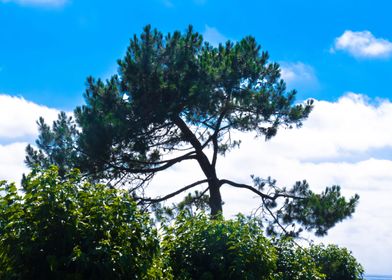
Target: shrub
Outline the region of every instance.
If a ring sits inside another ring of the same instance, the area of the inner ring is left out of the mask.
[[[0,279],[109,279],[140,278],[146,275],[159,248],[159,244],[156,233],[152,228],[148,216],[140,212],[130,195],[126,192],[110,189],[103,185],[83,182],[76,171],[69,174],[65,180],[60,180],[56,166],[44,171],[33,171],[23,182],[23,191],[21,195],[14,184],[0,183],[0,247]]]
[[[346,248],[340,248],[335,245],[330,245],[326,246],[322,245],[312,245],[309,250],[309,254],[320,268],[321,272],[326,275],[326,280],[359,280],[363,279],[363,274],[364,272],[363,268]]]
[[[191,217],[181,214],[177,217],[173,226],[166,227],[162,248],[168,259],[175,279],[272,279],[272,274],[275,269],[276,255],[275,250],[269,241],[264,237],[260,227],[256,223],[241,216],[234,220],[224,220],[222,217],[214,220],[209,219],[204,213]]]
[[[325,280],[325,275],[321,273],[321,272],[314,260],[309,254],[308,249],[299,247],[298,245],[294,243],[292,239],[282,239],[274,241],[274,245],[277,250],[277,272],[275,275],[275,280]]]

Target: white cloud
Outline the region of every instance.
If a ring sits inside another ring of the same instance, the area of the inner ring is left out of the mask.
[[[383,149],[392,147],[392,132],[389,134],[387,129],[392,123],[392,103],[387,100],[380,100],[372,104],[368,101],[366,96],[349,92],[342,96],[338,101],[333,103],[325,101],[316,101],[314,110],[309,119],[300,130],[281,131],[279,136],[271,140],[270,145],[285,151],[285,155],[294,158],[301,160],[326,160],[348,158],[370,152],[373,150]],[[287,142],[286,137],[290,137],[293,141]],[[301,147],[307,147],[303,150]]]
[[[217,46],[221,43],[225,43],[228,39],[222,34],[214,27],[211,27],[207,25],[205,25],[205,29],[202,35],[203,35],[204,41],[207,41],[212,45],[216,47]]]
[[[25,151],[26,145],[27,147],[27,142],[15,142],[17,143],[12,143],[8,145],[0,145],[0,180],[6,180],[12,182],[19,183],[22,177],[22,173],[27,173],[28,169],[24,166]]]
[[[69,1],[67,0],[1,0],[1,2],[6,3],[11,3],[11,2],[24,6],[44,6],[59,7],[64,5]]]
[[[345,51],[349,53],[355,57],[362,58],[382,58],[389,57],[392,53],[392,42],[382,38],[377,38],[369,31],[364,31],[356,32],[349,30],[347,30],[339,37],[335,39],[335,43],[332,51],[339,50]]]
[[[6,180],[15,182],[19,182],[23,173],[25,173],[29,170],[25,167],[24,161],[25,155],[25,148],[29,142],[31,143],[36,139],[38,132],[36,121],[42,115],[48,124],[51,124],[53,120],[57,119],[58,110],[39,105],[32,102],[28,101],[21,97],[12,96],[4,94],[0,94],[0,180]]]
[[[29,101],[26,101],[24,98],[2,94],[0,94],[0,143],[19,140],[23,141],[27,141],[37,136],[37,126],[36,122],[40,116],[44,117],[47,123],[51,124],[52,121],[56,119],[59,112],[58,110],[49,108],[45,106],[38,105]]]
[[[280,62],[281,70],[281,77],[286,83],[289,88],[296,87],[304,87],[313,89],[317,88],[319,83],[314,70],[310,65],[305,64],[301,62]]]

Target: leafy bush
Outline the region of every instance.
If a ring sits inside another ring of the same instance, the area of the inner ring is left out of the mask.
[[[110,279],[141,278],[147,273],[159,248],[159,244],[156,233],[152,228],[148,216],[140,212],[128,193],[108,188],[103,185],[83,182],[77,172],[70,173],[64,181],[59,178],[57,168],[53,167],[46,171],[34,171],[23,181],[23,194],[19,194],[15,184],[0,183],[0,247],[0,279]]]
[[[277,259],[277,272],[275,276],[275,280],[321,280],[325,279],[325,275],[321,273],[319,268],[312,257],[310,255],[307,249],[300,248],[297,244],[294,243],[292,239],[279,239],[281,240],[276,240],[274,244],[277,251],[278,258]]]
[[[363,268],[346,248],[340,248],[335,245],[312,245],[308,248],[300,248],[290,239],[283,239],[275,241],[275,245],[278,253],[276,280],[315,280],[319,279],[332,280],[359,280],[363,279]]]
[[[335,245],[330,245],[326,246],[322,245],[314,245],[309,248],[309,253],[312,258],[320,268],[321,272],[326,275],[326,280],[358,280],[363,279],[363,275],[364,271],[363,268],[346,248],[340,248]]]
[[[275,269],[276,258],[276,254],[275,250],[271,244],[264,236],[260,228],[256,223],[241,216],[234,220],[224,220],[223,218],[212,220],[208,218],[205,214],[199,214],[193,217],[180,214],[177,218],[173,226],[167,227],[162,245],[162,249],[169,261],[175,279],[272,279],[272,274]]]
[[[223,218],[212,220],[202,213],[191,216],[185,211],[176,218],[174,224],[165,228],[162,246],[163,257],[160,262],[171,270],[175,279],[260,279],[283,280],[358,280],[363,279],[363,269],[347,249],[338,247],[334,245],[325,246],[321,245],[313,245],[307,248],[300,248],[291,238],[273,239],[273,243],[266,239],[257,221],[240,216],[233,220],[224,220]]]

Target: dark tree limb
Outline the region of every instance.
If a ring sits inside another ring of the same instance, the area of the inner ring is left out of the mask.
[[[220,130],[221,125],[224,118],[227,112],[227,103],[225,107],[222,111],[216,123],[216,125],[214,129],[215,130],[212,136],[213,149],[212,166],[216,166],[218,151],[219,150],[218,143],[218,138]]]
[[[187,190],[204,183],[207,183],[208,181],[207,179],[203,179],[195,182],[180,189],[163,197],[155,198],[140,198],[138,197],[134,198],[142,202],[153,203],[158,203],[164,201],[173,197]],[[204,192],[203,190],[203,194],[209,189],[207,188]]]
[[[191,156],[195,155],[195,151],[191,151],[183,155],[169,159],[165,160],[157,161],[145,161],[133,159],[130,160],[130,162],[138,164],[149,165],[162,165],[170,163],[174,161],[187,159],[188,157],[193,157]],[[192,159],[194,158],[190,158]]]
[[[221,185],[226,184],[230,185],[234,187],[247,189],[253,192],[259,196],[263,199],[266,199],[274,201],[275,200],[280,197],[286,198],[299,199],[304,199],[304,197],[301,197],[293,195],[283,192],[277,192],[273,195],[272,196],[264,193],[253,187],[249,185],[238,183],[225,179],[220,180],[220,182]]]
[[[129,167],[119,166],[110,162],[101,160],[103,163],[109,165],[111,168],[131,173],[154,173],[165,170],[174,165],[180,162],[185,160],[196,159],[196,155],[186,155],[180,156],[169,160],[164,164],[160,166],[156,167],[146,168],[135,168]],[[133,162],[135,161],[131,160],[128,162],[135,163]],[[151,165],[154,165],[154,162],[152,162]]]

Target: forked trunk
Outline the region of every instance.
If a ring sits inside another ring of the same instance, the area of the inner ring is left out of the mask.
[[[192,145],[195,150],[196,154],[196,159],[203,172],[208,180],[209,190],[210,194],[209,205],[211,209],[211,217],[214,218],[222,213],[222,200],[220,192],[220,188],[221,184],[217,177],[215,166],[211,164],[208,158],[204,152],[201,144],[193,132],[189,128],[182,118],[178,116],[173,119],[174,122],[184,135],[183,135],[186,140]]]

